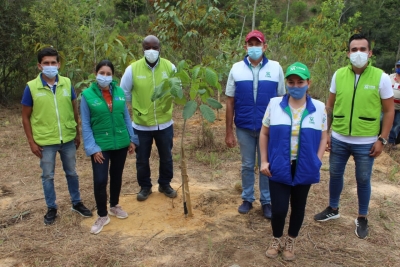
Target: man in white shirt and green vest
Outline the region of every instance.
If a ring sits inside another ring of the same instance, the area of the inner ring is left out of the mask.
[[[56,195],[54,185],[54,180],[55,162],[57,151],[60,155],[62,164],[66,177],[72,204],[72,210],[84,217],[92,217],[92,212],[84,206],[80,198],[79,183],[79,178],[76,172],[76,150],[80,144],[80,139],[76,99],[76,95],[69,78],[58,75],[58,70],[60,65],[58,52],[54,49],[49,47],[41,50],[38,54],[38,67],[41,72],[36,78],[28,82],[25,88],[22,100],[22,122],[32,153],[36,155],[40,160],[40,166],[42,170],[42,182],[46,204],[49,209],[44,217],[44,223],[47,225],[54,223],[57,215]]]
[[[328,143],[330,170],[329,199],[329,206],[322,212],[314,216],[315,221],[325,221],[339,218],[339,202],[344,182],[344,173],[347,162],[351,155],[354,158],[358,200],[358,216],[355,220],[355,234],[362,239],[368,237],[368,222],[367,217],[371,192],[371,176],[374,159],[380,155],[387,141],[393,120],[394,112],[393,92],[389,76],[380,69],[372,66],[369,59],[372,55],[370,41],[362,34],[355,34],[349,38],[348,54],[351,64],[336,71],[332,79],[329,97],[326,106],[328,117],[328,130],[332,125],[332,133]],[[381,111],[383,115],[382,128],[380,135],[380,119]]]
[[[150,35],[145,37],[142,43],[144,57],[134,62],[126,68],[125,72],[121,80],[121,88],[124,90],[127,103],[131,102],[132,114],[132,124],[135,134],[138,134],[140,146],[136,147],[136,157],[137,179],[141,189],[137,196],[137,201],[143,201],[147,199],[152,192],[151,172],[149,162],[153,141],[154,139],[159,155],[159,164],[158,191],[171,198],[175,198],[178,194],[170,185],[173,175],[173,162],[172,158],[173,134],[172,105],[165,113],[164,108],[166,101],[165,97],[152,102],[151,97],[156,86],[160,84],[162,80],[170,77],[176,70],[175,66],[168,60],[160,57],[161,45],[159,40],[156,36]]]

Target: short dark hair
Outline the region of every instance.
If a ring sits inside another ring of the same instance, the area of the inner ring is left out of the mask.
[[[110,68],[112,72],[113,75],[114,73],[114,67],[111,61],[109,60],[104,60],[100,61],[97,65],[95,69],[96,73],[98,72],[101,67],[106,66],[110,67]]]
[[[348,49],[350,52],[350,43],[354,40],[360,40],[365,39],[368,43],[368,49],[371,50],[371,46],[370,41],[365,35],[361,33],[356,33],[358,34],[353,34],[350,38],[348,44]]]
[[[51,47],[46,47],[39,51],[38,56],[38,63],[41,63],[43,58],[43,57],[48,56],[56,56],[56,59],[58,63],[59,61],[59,56],[58,51]]]

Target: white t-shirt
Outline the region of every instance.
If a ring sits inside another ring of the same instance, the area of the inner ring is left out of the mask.
[[[377,139],[377,136],[366,137],[352,136],[347,136],[339,134],[332,130],[332,137],[340,141],[353,144],[368,144],[375,143]],[[380,98],[383,99],[387,99],[393,96],[392,84],[389,75],[383,72],[380,80],[379,89]],[[336,72],[335,72],[332,78],[330,90],[331,93],[336,94]],[[360,75],[356,74],[355,84],[357,83],[360,76]]]

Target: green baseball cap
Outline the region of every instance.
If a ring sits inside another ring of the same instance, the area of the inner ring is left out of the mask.
[[[291,75],[297,75],[303,79],[304,80],[310,79],[310,73],[307,67],[307,66],[300,62],[295,62],[287,68],[286,72],[285,77],[286,78]]]

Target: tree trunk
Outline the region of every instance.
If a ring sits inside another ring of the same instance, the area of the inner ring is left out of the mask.
[[[285,26],[287,29],[288,21],[289,10],[290,4],[290,0],[288,0],[288,3],[286,15],[286,26]]]
[[[254,5],[253,15],[252,22],[252,30],[256,29],[255,28],[255,17],[257,2],[257,0],[255,0]]]
[[[185,119],[184,121],[181,140],[181,167],[182,187],[182,194],[184,211],[185,217],[193,217],[192,208],[190,197],[189,185],[188,182],[189,178],[187,174],[187,168],[184,147],[184,141],[183,143],[185,133],[186,121]]]

